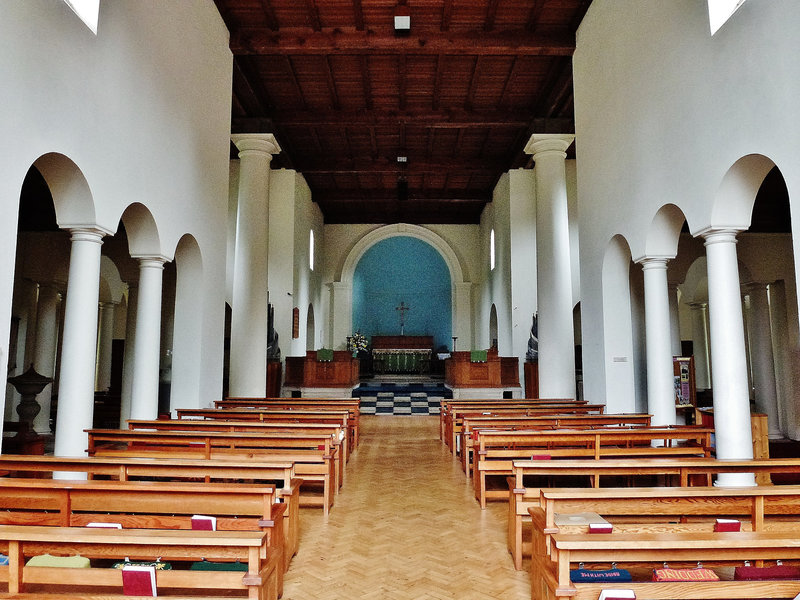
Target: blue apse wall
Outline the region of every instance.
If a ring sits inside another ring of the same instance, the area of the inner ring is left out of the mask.
[[[405,314],[404,334],[409,335],[433,335],[435,349],[443,345],[449,347],[452,343],[451,280],[449,270],[443,258],[432,246],[417,238],[398,236],[378,242],[363,255],[354,272],[353,289],[353,328],[370,338],[374,335],[400,335],[400,313],[395,309],[403,302],[411,308]]]

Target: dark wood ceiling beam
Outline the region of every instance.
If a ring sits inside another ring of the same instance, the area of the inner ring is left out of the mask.
[[[510,90],[514,89],[514,85],[518,76],[520,61],[518,57],[514,57],[513,59],[511,68],[505,81],[498,105],[500,107],[507,107],[511,104],[508,95]]]
[[[378,159],[378,153],[377,140],[374,127],[369,127],[370,139],[370,145],[371,155],[373,159]]]
[[[473,111],[474,98],[478,87],[478,82],[481,72],[480,63],[482,58],[478,56],[473,64],[470,79],[469,89],[468,90],[465,101],[465,110],[469,112]]]
[[[444,32],[448,32],[449,30],[452,17],[452,0],[445,0],[443,5],[442,12],[442,18],[441,20],[440,31]]]
[[[316,129],[312,127],[310,130],[311,136],[315,146],[319,154],[325,153],[321,143],[318,133]]]
[[[437,57],[435,78],[434,79],[434,86],[432,94],[432,110],[437,111],[439,110],[440,93],[442,80],[444,72],[443,61],[444,63],[444,56],[440,53]]]
[[[498,6],[498,0],[490,0],[488,3],[484,23],[484,31],[489,32],[493,31],[495,24],[496,15]]]
[[[544,8],[545,0],[534,0],[534,3],[529,13],[528,18],[526,25],[526,30],[530,32],[535,32],[538,26],[539,21],[543,8]]]
[[[342,190],[319,192],[315,201],[321,201],[341,203],[363,201],[385,202],[397,199],[396,193],[382,189],[368,189]],[[492,197],[490,192],[456,192],[446,193],[431,191],[424,195],[410,196],[410,199],[430,199],[446,203],[456,203],[461,202],[468,203],[485,202]],[[414,194],[416,190],[410,190],[409,194]]]
[[[308,16],[308,22],[314,31],[321,31],[322,27],[319,14],[319,11],[315,0],[305,0],[306,7]]]
[[[353,8],[354,22],[357,30],[363,31],[365,27],[365,21],[362,4],[362,0],[352,0],[353,4]]]
[[[287,75],[292,83],[297,95],[299,103],[303,110],[307,110],[307,104],[305,99],[305,95],[296,76],[296,72],[293,64],[291,58],[287,56],[285,59],[285,63]]]
[[[260,55],[283,54],[303,55],[326,54],[368,54],[372,55],[406,53],[421,55],[437,54],[511,56],[519,55],[538,56],[572,56],[575,48],[575,38],[573,34],[542,36],[520,29],[487,33],[482,31],[473,31],[465,33],[444,33],[397,37],[388,32],[360,31],[353,29],[340,29],[320,31],[310,31],[306,28],[298,29],[282,28],[278,33],[260,28],[242,28],[232,34],[230,44],[231,49],[235,55],[252,54]]]
[[[475,172],[484,174],[507,170],[508,166],[504,161],[485,159],[476,160],[446,159],[431,161],[415,161],[413,157],[409,157],[409,163],[397,163],[395,157],[373,160],[338,158],[331,159],[328,155],[318,156],[311,156],[304,154],[296,165],[297,170],[310,174],[364,173],[369,174],[381,173],[386,174],[395,174],[440,173],[446,170],[452,174],[467,174]]]
[[[458,128],[472,126],[512,127],[525,126],[536,116],[531,110],[505,111],[471,111],[454,109],[433,111],[394,111],[390,110],[358,111],[283,111],[277,110],[269,113],[270,118],[287,126],[324,126],[337,127],[343,124],[371,126],[386,126],[404,124],[441,128]]]
[[[457,157],[462,147],[465,128],[460,128],[458,132],[456,143],[453,148],[452,157],[455,158]]]
[[[262,89],[256,89],[259,80],[252,75],[248,57],[234,57],[233,64],[233,71],[234,87],[238,88],[237,95],[247,114],[256,115],[261,115],[265,113],[267,108],[264,98],[259,95],[259,91],[263,93]]]
[[[398,97],[399,108],[401,112],[405,112],[406,108],[407,86],[407,62],[405,53],[398,56],[398,89],[399,99]]]
[[[563,91],[565,82],[571,86],[571,61],[567,60],[555,59],[548,70],[545,80],[539,91],[536,104],[532,109],[533,113],[547,118],[553,116],[554,99],[559,93]]]
[[[260,0],[260,5],[265,19],[267,23],[268,28],[274,31],[276,31],[280,28],[278,20],[270,1],[271,0]]]

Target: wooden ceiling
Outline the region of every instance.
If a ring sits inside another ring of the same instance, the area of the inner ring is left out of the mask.
[[[231,34],[230,46],[234,54],[232,127],[234,133],[273,132],[284,151],[273,160],[273,168],[293,168],[304,175],[328,223],[477,223],[500,175],[508,169],[525,166],[529,159],[522,150],[533,132],[574,133],[571,59],[575,44],[575,32],[591,0],[214,0]],[[393,28],[395,14],[410,14],[410,34],[398,37]]]

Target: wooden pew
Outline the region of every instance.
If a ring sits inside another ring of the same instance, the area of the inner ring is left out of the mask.
[[[598,488],[608,477],[625,477],[629,479],[663,477],[667,485],[678,485],[685,487],[702,480],[699,485],[711,486],[712,476],[721,473],[761,473],[767,475],[789,473],[800,473],[800,459],[787,459],[723,461],[712,458],[689,457],[683,458],[593,459],[587,460],[577,459],[561,460],[513,461],[513,477],[509,478],[508,545],[516,569],[521,569],[523,556],[531,556],[531,545],[524,534],[530,524],[529,509],[540,506],[540,498],[543,487],[526,483],[525,478],[535,477],[545,479],[548,488],[557,487],[558,479],[566,477],[573,481],[579,477],[585,478],[588,487]]]
[[[612,427],[606,429],[584,430],[519,431],[515,432],[478,431],[474,440],[473,483],[476,497],[484,509],[487,499],[508,500],[507,487],[497,490],[487,489],[487,477],[511,475],[514,460],[527,459],[538,455],[556,457],[593,458],[649,456],[661,457],[674,456],[711,456],[711,429],[693,426],[642,428]],[[663,446],[653,446],[652,443],[663,443]]]
[[[590,427],[634,425],[643,426],[650,426],[651,420],[651,415],[643,413],[617,414],[586,414],[544,415],[533,413],[526,416],[482,415],[473,415],[469,413],[462,416],[460,454],[462,469],[467,475],[471,477],[473,431],[495,430],[510,431],[529,429],[536,429],[544,426],[558,428],[583,428]]]
[[[281,568],[277,575],[279,593],[282,593],[283,572],[287,569],[293,553],[287,546],[284,534],[284,519],[287,509],[274,486],[256,486],[239,484],[158,482],[86,481],[0,478],[0,524],[13,525],[85,526],[92,522],[119,523],[126,529],[192,529],[191,516],[199,514],[216,517],[218,530],[262,531],[267,534],[267,546],[277,555]]]
[[[551,556],[531,564],[532,598],[536,600],[552,600],[563,598],[578,600],[595,600],[604,589],[631,589],[639,599],[722,599],[791,598],[800,592],[800,580],[744,581],[719,580],[715,581],[652,582],[642,578],[630,583],[570,583],[570,570],[583,563],[595,565],[615,564],[629,568],[644,567],[647,574],[654,567],[660,567],[666,562],[675,563],[688,560],[705,565],[740,566],[747,560],[800,560],[800,549],[795,532],[751,532],[719,533],[712,531],[669,533],[553,534]]]
[[[360,398],[253,398],[230,397],[214,402],[215,408],[266,408],[290,410],[348,410],[351,417],[351,424],[355,437],[353,441],[353,447],[357,447],[358,441],[360,410]]]
[[[262,407],[258,408],[197,409],[177,409],[177,416],[179,420],[203,419],[208,420],[260,421],[267,422],[306,423],[317,423],[338,424],[348,432],[349,447],[355,448],[359,437],[358,426],[358,419],[353,419],[352,414],[345,410],[312,410],[308,409],[296,410],[288,410]]]
[[[289,434],[272,434],[268,436],[256,433],[196,432],[178,431],[174,432],[115,430],[87,430],[89,442],[88,456],[122,457],[191,458],[249,461],[293,461],[296,475],[305,481],[315,481],[322,485],[322,497],[318,500],[301,492],[301,502],[306,505],[322,506],[325,516],[327,516],[338,488],[337,465],[342,468],[341,454],[338,450],[338,441],[329,436],[321,435],[293,436]]]
[[[294,464],[290,462],[268,462],[252,461],[240,462],[207,459],[199,460],[174,458],[78,457],[60,457],[36,455],[24,456],[0,455],[0,470],[18,477],[39,476],[50,478],[54,472],[84,474],[91,480],[97,477],[120,481],[203,481],[207,483],[216,482],[226,485],[231,481],[246,482],[261,485],[275,485],[277,495],[287,506],[284,522],[285,526],[284,534],[287,550],[287,562],[297,553],[299,546],[299,492],[302,480],[294,476]]]
[[[522,399],[501,400],[493,399],[441,399],[440,404],[439,418],[440,422],[440,439],[450,446],[451,439],[447,431],[447,423],[452,422],[453,410],[457,408],[471,410],[471,412],[489,411],[493,408],[503,409],[508,408],[515,408],[523,410],[529,406],[535,406],[545,404],[561,404],[569,406],[575,406],[588,403],[587,402],[568,399],[546,399],[524,398]]]
[[[243,590],[251,600],[276,600],[278,596],[277,581],[278,557],[267,549],[265,533],[253,531],[127,530],[88,528],[0,525],[0,545],[6,546],[10,565],[0,567],[0,581],[8,583],[8,594],[0,594],[0,597],[41,599],[62,598],[109,600],[123,600],[130,597],[122,594],[122,570],[98,567],[83,569],[24,566],[26,559],[42,553],[65,554],[79,554],[91,559],[108,559],[129,557],[134,560],[153,560],[159,556],[165,561],[189,560],[232,561],[238,560],[248,565],[246,573],[217,571],[165,570],[155,572],[158,589],[178,589],[184,591],[180,598],[230,599],[229,590]]]
[[[576,404],[568,402],[540,402],[535,405],[516,407],[488,407],[480,411],[476,411],[471,407],[465,409],[458,406],[452,407],[445,423],[447,436],[451,452],[457,453],[460,451],[459,442],[463,424],[463,415],[470,414],[477,417],[479,413],[489,416],[494,415],[523,416],[522,410],[524,410],[524,416],[537,415],[572,414],[602,414],[606,406],[601,404]]]

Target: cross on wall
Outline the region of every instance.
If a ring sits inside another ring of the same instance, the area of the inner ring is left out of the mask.
[[[410,307],[405,305],[403,301],[401,301],[400,305],[394,308],[399,312],[400,318],[400,335],[404,335],[404,331],[405,313],[410,310]]]

